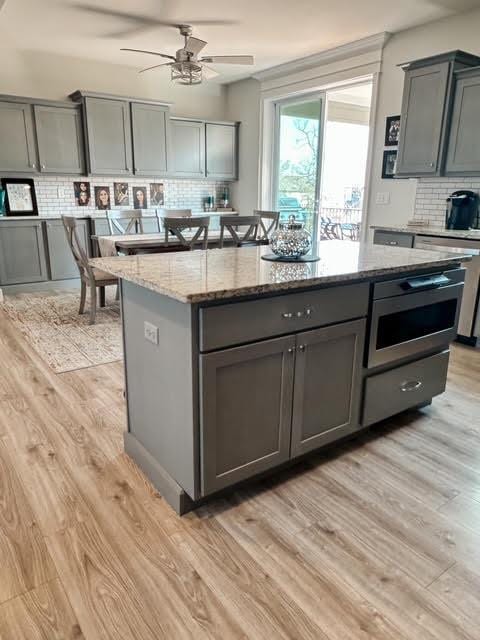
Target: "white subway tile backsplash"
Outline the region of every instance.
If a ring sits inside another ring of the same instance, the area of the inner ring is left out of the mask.
[[[438,228],[443,228],[445,224],[445,214],[447,206],[447,197],[454,191],[464,189],[472,190],[480,194],[480,177],[450,178],[418,178],[415,203],[414,218],[420,218],[428,222],[430,226]]]
[[[213,195],[218,204],[223,190],[229,183],[209,180],[142,179],[134,178],[128,179],[124,177],[114,178],[102,178],[71,176],[39,176],[34,179],[37,202],[39,214],[56,216],[64,212],[86,215],[96,211],[94,200],[94,186],[109,186],[112,209],[133,209],[133,188],[143,186],[147,188],[147,203],[149,209],[155,209],[156,205],[150,203],[150,183],[162,183],[164,187],[164,208],[189,208],[195,213],[202,212],[205,198]],[[77,206],[75,202],[73,182],[90,182],[91,197],[89,206]],[[129,186],[129,203],[121,206],[114,206],[113,182],[127,182]],[[63,190],[64,196],[59,199],[58,194],[59,189]]]

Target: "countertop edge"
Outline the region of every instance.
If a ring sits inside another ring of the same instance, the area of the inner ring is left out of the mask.
[[[370,229],[375,230],[398,233],[402,233],[414,235],[445,237],[453,238],[461,240],[467,240],[480,241],[480,230],[450,230],[431,227],[412,226],[414,227],[404,226],[376,225],[370,225]]]

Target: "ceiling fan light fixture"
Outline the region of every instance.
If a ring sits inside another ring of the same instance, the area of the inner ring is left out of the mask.
[[[183,61],[181,62],[176,62],[171,64],[171,78],[174,83],[185,85],[191,85],[200,84],[202,81],[202,66],[192,61]]]

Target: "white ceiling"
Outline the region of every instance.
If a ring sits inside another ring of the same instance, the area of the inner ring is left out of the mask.
[[[221,72],[219,82],[229,82],[249,75],[254,72],[384,31],[394,32],[480,5],[480,0],[333,0],[239,0],[227,2],[221,0],[83,0],[95,6],[161,19],[193,23],[201,19],[224,19],[236,23],[225,25],[205,25],[194,28],[194,34],[209,43],[202,54],[208,55],[253,54],[256,60],[255,67],[217,65],[216,69]],[[140,31],[128,37],[111,36],[134,25],[127,19],[89,14],[74,7],[74,0],[7,0],[3,8],[1,0],[0,39],[2,32],[19,49],[99,60],[140,68],[156,63],[159,59],[147,55],[121,52],[120,47],[149,49],[172,54],[182,45],[182,40],[175,28],[157,27]],[[167,73],[163,69],[148,73]]]

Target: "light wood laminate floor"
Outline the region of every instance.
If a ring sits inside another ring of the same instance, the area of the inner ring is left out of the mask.
[[[56,376],[26,344],[0,310],[0,639],[5,640],[103,639],[138,640],[223,638],[345,640],[479,640],[480,624],[480,353],[457,345],[453,351],[448,392],[427,409],[399,417],[351,443],[212,504],[182,518],[177,517],[122,452],[124,416],[120,362]]]

